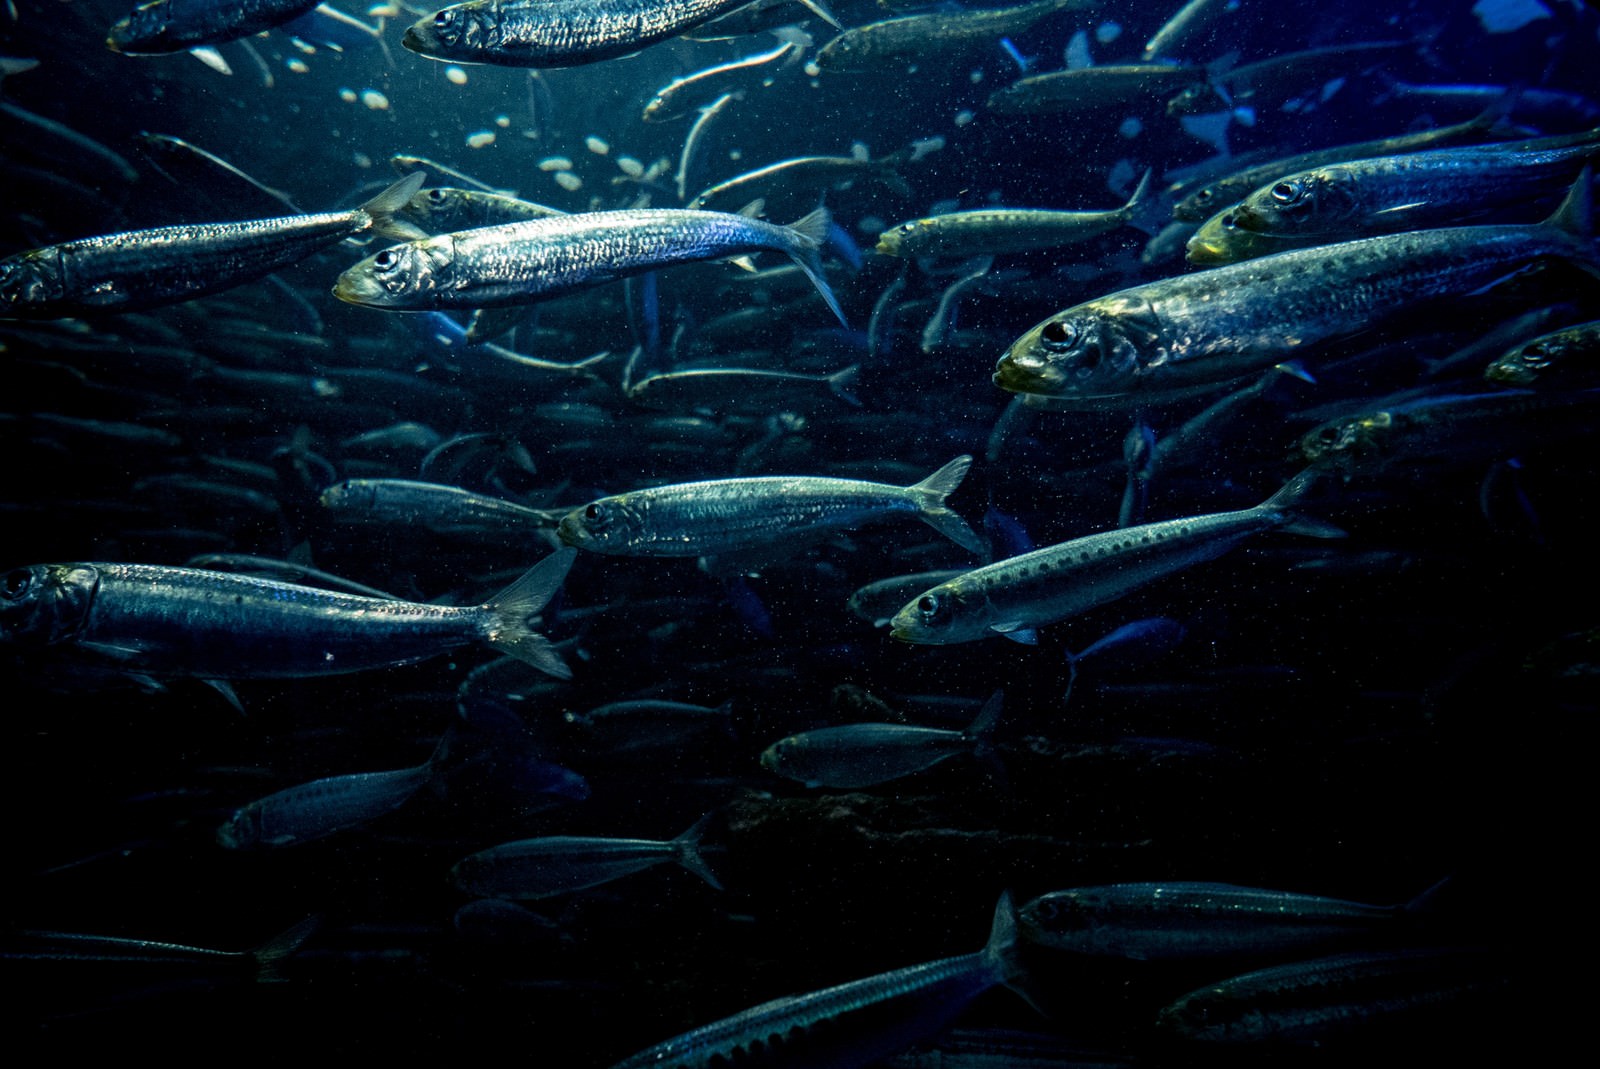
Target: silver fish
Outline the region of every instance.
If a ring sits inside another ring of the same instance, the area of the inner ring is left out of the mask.
[[[750,0],[497,0],[474,0],[445,8],[412,24],[401,41],[406,48],[437,60],[537,68],[574,66],[626,55],[741,7]]]
[[[666,485],[600,499],[566,515],[558,532],[568,545],[608,554],[662,557],[688,557],[736,553],[824,538],[832,532],[902,515],[915,516],[969,550],[980,552],[983,544],[965,521],[945,504],[945,498],[958,487],[971,465],[971,456],[959,456],[918,484],[904,486],[849,479],[795,476],[739,478]]]
[[[701,839],[714,814],[709,814],[677,838],[667,841],[596,837],[551,836],[506,843],[471,855],[455,864],[450,878],[459,889],[475,895],[513,899],[536,899],[586,889],[669,862],[679,863],[720,891],[721,885],[701,856]]]
[[[400,180],[363,206],[350,211],[271,218],[245,222],[198,224],[139,230],[61,243],[0,259],[0,318],[48,319],[143,310],[220,292],[272,273],[351,236],[373,230],[395,237],[416,236],[415,229],[392,218],[421,185],[421,175]]]
[[[891,637],[922,644],[957,644],[999,634],[1024,642],[1036,641],[1036,628],[1065,619],[1121,597],[1153,581],[1217,557],[1254,534],[1276,529],[1316,537],[1340,537],[1343,531],[1296,514],[1292,508],[1314,483],[1318,473],[1306,470],[1261,504],[1249,509],[1199,515],[1097,533],[1012,557],[974,570],[928,590],[905,605],[891,622]]]
[[[561,678],[571,674],[546,638],[528,624],[558,589],[575,555],[566,548],[551,554],[495,598],[479,606],[451,607],[375,598],[229,574],[154,565],[72,563],[16,568],[0,579],[0,648],[39,653],[52,647],[71,650],[128,673],[159,678],[177,676],[206,679],[289,678],[338,674],[413,662],[478,641]]]
[[[819,247],[830,225],[826,209],[818,209],[791,226],[782,226],[735,214],[677,209],[641,209],[573,214],[447,234],[390,247],[356,264],[341,275],[333,291],[342,301],[373,307],[413,311],[490,307],[525,304],[674,264],[739,257],[761,251],[782,252],[803,269],[842,323],[844,317],[821,270]]]
[[[107,46],[113,51],[128,55],[160,55],[238,40],[289,22],[317,7],[320,0],[151,0],[114,24],[108,33]]]

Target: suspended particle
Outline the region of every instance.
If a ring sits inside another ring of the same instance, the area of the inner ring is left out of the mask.
[[[471,148],[476,149],[485,147],[494,143],[497,135],[492,131],[484,130],[470,134],[466,139],[466,144]]]
[[[286,65],[287,69],[294,73],[301,74],[307,73],[310,68],[304,61],[297,58],[292,58],[286,61]]]
[[[580,177],[569,171],[559,171],[554,174],[555,181],[564,189],[570,192],[574,192],[582,188],[583,183]]]
[[[348,88],[340,88],[339,93],[340,99],[347,103],[353,103],[357,102],[359,98],[357,93],[353,90]]]
[[[1142,131],[1143,125],[1139,118],[1131,116],[1122,122],[1118,130],[1119,134],[1126,139],[1136,138]]]
[[[1109,21],[1096,28],[1095,35],[1096,40],[1102,44],[1110,44],[1119,38],[1122,32],[1122,27],[1114,21]]]
[[[360,95],[361,102],[371,110],[387,110],[389,106],[389,99],[381,92],[374,89],[366,89]]]
[[[638,179],[643,177],[645,173],[645,168],[641,161],[629,156],[620,156],[616,158],[616,163],[619,169],[630,178]]]
[[[568,157],[554,156],[539,161],[537,165],[539,170],[547,172],[556,172],[567,171],[572,168],[572,162]]]
[[[495,125],[503,129],[509,128],[510,124],[510,120],[508,116],[504,115],[497,115],[494,120]]]
[[[468,80],[468,75],[461,67],[453,65],[445,67],[445,76],[447,80],[453,84],[458,86],[467,84]]]
[[[585,145],[590,152],[600,155],[605,155],[609,153],[610,147],[608,143],[600,138],[591,135],[585,138]]]
[[[962,110],[955,115],[954,119],[954,123],[957,127],[961,127],[970,123],[974,120],[975,116],[974,112],[970,110]]]

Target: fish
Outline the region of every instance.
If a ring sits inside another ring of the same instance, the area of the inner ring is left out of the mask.
[[[955,730],[890,723],[859,723],[811,730],[782,738],[762,752],[760,762],[768,771],[808,786],[849,789],[874,786],[908,776],[965,753],[987,762],[994,762],[992,740],[1001,709],[998,691],[966,730]]]
[[[407,49],[435,60],[532,68],[571,67],[625,55],[683,32],[744,5],[750,0],[495,0],[474,0],[449,6],[417,21],[405,32],[401,42]]]
[[[863,1069],[927,1036],[936,1035],[980,994],[1001,984],[1023,992],[1028,977],[1018,955],[1014,907],[1008,892],[998,902],[988,942],[983,950],[883,973],[802,995],[778,998],[647,1048],[615,1065],[612,1069],[711,1069],[715,1066],[774,1063],[826,1066],[830,1069]]]
[[[1148,63],[1164,58],[1179,49],[1186,39],[1197,36],[1211,25],[1220,15],[1237,10],[1239,0],[1188,0],[1145,43],[1141,56],[1142,61]]]
[[[367,822],[398,808],[425,786],[434,775],[434,762],[430,761],[412,768],[326,777],[273,793],[239,808],[216,832],[217,844],[229,850],[296,845],[316,840]]]
[[[570,678],[570,670],[545,638],[528,624],[558,590],[575,554],[564,548],[549,555],[501,593],[480,606],[448,607],[361,596],[239,575],[156,565],[109,563],[63,563],[12,568],[0,583],[0,649],[36,655],[64,650],[141,678],[190,677],[208,680],[297,678],[348,673],[417,661],[478,641],[559,678]]]
[[[861,367],[852,365],[837,372],[815,375],[773,370],[716,367],[686,368],[646,376],[629,385],[624,395],[633,402],[652,408],[764,414],[777,410],[808,411],[819,407],[842,404],[860,407],[862,402],[851,392]]]
[[[113,51],[127,55],[162,55],[231,42],[280,26],[316,9],[320,0],[150,0],[113,24],[108,33],[107,46]]]
[[[848,599],[847,608],[856,617],[877,627],[887,626],[892,617],[910,598],[923,591],[956,577],[970,569],[938,569],[928,571],[895,576],[869,583],[855,590]]]
[[[1173,208],[1174,221],[1200,224],[1227,207],[1237,203],[1254,190],[1271,183],[1281,176],[1341,162],[1416,152],[1427,149],[1516,139],[1517,132],[1505,123],[1505,112],[1512,102],[1503,95],[1485,111],[1469,121],[1390,137],[1344,144],[1254,163],[1194,188],[1182,187]]]
[[[1190,260],[1201,247],[1207,263],[1226,263],[1248,258],[1259,244],[1265,253],[1386,233],[1449,225],[1515,208],[1520,204],[1567,188],[1587,162],[1600,155],[1600,130],[1572,138],[1542,139],[1480,147],[1458,147],[1338,163],[1285,175],[1249,194],[1241,202],[1207,221],[1189,242]]]
[[[1589,168],[1585,169],[1558,210],[1542,224],[1453,227],[1380,236],[1290,251],[1125,289],[1058,312],[1021,335],[999,359],[993,379],[1003,389],[1096,407],[1126,406],[1206,392],[1400,317],[1422,302],[1478,293],[1542,261],[1558,258],[1600,277],[1600,252],[1592,238]]]
[[[1018,913],[1021,936],[1033,944],[1084,955],[1142,960],[1180,960],[1196,958],[1310,953],[1350,946],[1351,941],[1385,932],[1395,935],[1407,934],[1406,921],[1419,919],[1434,888],[1406,905],[1374,905],[1315,895],[1222,884],[1172,881],[1081,887],[1047,893],[1023,905]]]
[[[525,506],[505,499],[472,492],[460,487],[401,479],[351,479],[325,489],[318,501],[338,521],[358,524],[416,526],[447,535],[487,535],[500,538],[552,531],[565,511],[557,512]]]
[[[1453,1006],[1465,1025],[1511,993],[1515,981],[1500,953],[1486,949],[1443,947],[1353,952],[1259,970],[1222,980],[1186,994],[1159,1012],[1155,1027],[1166,1037],[1204,1045],[1248,1045],[1257,1050],[1281,1049],[1286,1045],[1322,1046],[1370,1032],[1379,1034],[1411,1016],[1436,1020]]]
[[[1084,536],[980,567],[932,588],[906,603],[890,622],[892,638],[919,644],[954,644],[1000,635],[1025,643],[1037,642],[1037,629],[1118,599],[1148,583],[1220,556],[1254,534],[1275,530],[1321,538],[1340,538],[1344,533],[1326,522],[1302,516],[1294,509],[1321,474],[1310,468],[1289,481],[1278,492],[1253,508],[1166,520]]]
[[[884,255],[909,258],[928,256],[958,257],[1021,252],[1052,248],[1083,241],[1142,219],[1148,213],[1151,172],[1147,170],[1124,206],[1110,211],[1058,211],[1043,209],[983,209],[950,213],[904,222],[881,232],[875,251]]]
[[[1005,36],[1023,33],[1050,15],[1071,10],[1086,10],[1097,6],[1097,0],[1036,0],[1010,7],[905,15],[848,29],[831,39],[816,55],[815,65],[825,71],[856,72],[876,70],[889,63],[927,64],[960,57],[998,41]]]
[[[649,123],[665,122],[688,115],[702,101],[715,99],[753,79],[758,75],[765,76],[767,67],[786,57],[798,57],[803,49],[795,41],[786,41],[770,51],[757,53],[695,72],[676,79],[657,91],[643,109],[642,121]]]
[[[723,887],[700,853],[703,835],[716,815],[713,811],[676,838],[668,841],[601,837],[549,836],[506,843],[469,855],[451,869],[451,880],[459,890],[473,895],[518,900],[538,899],[588,889],[669,862],[678,863],[720,891]]]
[[[833,532],[902,515],[914,516],[965,548],[979,553],[983,546],[977,535],[944,501],[965,478],[973,458],[962,454],[917,484],[903,486],[858,480],[808,476],[770,476],[702,481],[659,486],[596,500],[564,516],[557,532],[566,545],[606,554],[654,557],[700,557],[769,549],[820,540]]]
[[[1575,384],[1586,386],[1600,385],[1600,321],[1589,321],[1544,334],[1515,347],[1498,357],[1485,368],[1484,380],[1499,386],[1537,390],[1558,389]]]
[[[568,214],[560,210],[500,193],[448,187],[433,187],[419,190],[396,214],[428,234],[446,233]]]
[[[1143,104],[1151,106],[1191,85],[1204,84],[1208,76],[1206,68],[1157,64],[1129,64],[1077,68],[1024,77],[991,94],[986,105],[990,111],[1002,115],[1054,114],[1133,107]]]
[[[131,231],[52,245],[0,259],[0,318],[50,319],[151,309],[217,293],[260,278],[352,236],[373,230],[397,238],[420,233],[393,217],[422,184],[418,175],[401,180],[352,211],[279,217],[243,222],[184,225]]]
[[[903,158],[899,153],[872,160],[863,154],[852,156],[817,156],[797,157],[779,161],[720,182],[703,190],[688,203],[691,208],[721,210],[744,206],[758,200],[770,203],[779,193],[811,195],[840,183],[865,180],[876,182],[900,195],[909,196],[913,190],[897,170]]]
[[[529,303],[676,264],[738,257],[761,251],[779,251],[798,264],[842,323],[844,316],[822,272],[819,249],[830,222],[826,209],[820,208],[787,227],[735,214],[679,209],[640,209],[581,213],[451,233],[393,246],[365,259],[341,274],[332,292],[343,301],[364,306],[406,311],[485,308]]]

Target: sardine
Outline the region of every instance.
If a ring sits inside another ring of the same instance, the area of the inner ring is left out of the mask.
[[[678,863],[720,891],[722,886],[701,855],[701,841],[707,827],[716,814],[712,812],[675,839],[666,841],[599,837],[552,836],[509,842],[476,853],[456,863],[450,875],[457,888],[472,895],[513,899],[537,899],[586,889],[670,862]]]
[[[393,218],[421,185],[421,176],[412,176],[396,183],[353,211],[280,217],[244,222],[185,225],[127,232],[52,245],[0,260],[0,318],[48,319],[149,309],[220,292],[267,275],[351,236],[373,230],[395,238],[417,235],[415,229]]]
[[[945,498],[959,486],[971,465],[971,456],[959,456],[919,483],[909,486],[827,477],[760,477],[704,481],[661,486],[603,498],[571,512],[560,522],[559,535],[568,545],[607,554],[660,557],[689,557],[735,553],[819,540],[836,531],[904,515],[916,516],[968,550],[979,552],[983,545],[967,523],[945,504]]]

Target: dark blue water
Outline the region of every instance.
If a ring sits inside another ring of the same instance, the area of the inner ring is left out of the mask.
[[[1276,534],[1043,631],[1037,646],[992,639],[950,647],[899,644],[844,608],[858,586],[893,575],[978,562],[914,521],[861,529],[729,580],[693,562],[580,555],[543,626],[574,671],[569,683],[518,670],[469,678],[493,653],[471,646],[425,662],[343,677],[235,683],[244,716],[200,680],[168,679],[157,689],[20,654],[5,662],[7,862],[0,951],[16,1033],[60,1051],[192,1058],[264,1054],[515,1058],[596,1067],[746,1006],[981,947],[997,896],[1134,880],[1210,880],[1396,904],[1452,876],[1431,941],[1503,954],[1488,993],[1357,1036],[1352,1051],[1538,1050],[1573,991],[1552,973],[1591,911],[1578,881],[1586,728],[1594,709],[1594,434],[1533,423],[1318,486],[1306,510],[1348,532],[1337,544]],[[638,279],[543,303],[507,345],[555,362],[613,353],[593,379],[573,379],[437,340],[434,325],[334,300],[332,280],[369,250],[335,246],[267,282],[140,315],[0,326],[5,362],[1,544],[5,566],[76,560],[180,565],[206,552],[289,557],[411,600],[475,605],[550,552],[530,536],[338,525],[316,504],[319,490],[342,478],[418,478],[430,447],[466,434],[493,438],[432,461],[431,478],[549,509],[659,483],[749,475],[831,475],[911,484],[962,452],[977,458],[951,507],[1043,547],[1117,524],[1132,411],[1040,412],[995,436],[1010,398],[989,377],[1009,342],[1058,308],[1186,270],[1181,260],[1142,264],[1146,235],[1126,227],[1073,247],[970,264],[827,260],[847,330],[803,282],[748,282],[723,263],[662,271],[653,312]],[[260,217],[278,211],[249,188],[141,149],[141,133],[173,135],[219,156],[308,211],[354,206],[396,178],[390,156],[420,154],[565,211],[676,205],[676,168],[691,119],[645,125],[642,105],[674,76],[774,46],[776,37],[668,42],[622,60],[544,72],[436,63],[399,47],[409,13],[389,19],[381,41],[305,49],[275,34],[221,46],[231,77],[186,56],[120,57],[103,46],[117,3],[20,0],[1,28],[0,54],[40,61],[4,81],[3,99],[124,157],[136,179],[70,137],[5,116],[0,254],[134,228]],[[769,217],[790,222],[824,199],[844,235],[867,251],[883,226],[956,207],[1114,208],[1148,167],[1162,184],[1226,153],[1278,155],[1469,120],[1495,98],[1411,93],[1405,85],[1522,86],[1510,117],[1532,133],[1572,133],[1597,124],[1600,15],[1576,3],[1275,5],[1246,0],[1182,56],[1224,67],[1316,47],[1416,39],[1418,45],[1256,92],[1194,134],[1152,100],[1062,116],[999,117],[983,102],[1020,73],[1007,49],[980,49],[950,69],[809,75],[801,64],[774,69],[709,127],[688,191],[795,154],[888,156],[935,137],[893,184],[866,180],[771,199]],[[1416,308],[1244,407],[1150,482],[1144,521],[1254,506],[1299,470],[1295,443],[1327,413],[1402,390],[1479,391],[1486,358],[1430,378],[1431,365],[1525,312],[1559,303],[1563,323],[1600,316],[1594,279],[1556,263],[1486,294]],[[1039,1033],[1041,1045],[1186,1065],[1202,1055],[1157,1042],[1155,1013],[1185,992],[1245,969],[1079,961],[1030,952],[1046,1016],[1003,990],[983,995],[961,1021],[979,1049],[1000,1049],[999,1028]],[[712,812],[705,853],[724,891],[671,864],[513,913],[469,904],[447,877],[462,856],[513,839],[562,834],[670,839]],[[859,793],[813,790],[763,771],[758,755],[783,735],[877,719],[962,729],[996,689],[1006,693],[998,782],[967,756]],[[302,846],[229,852],[214,833],[238,806],[317,777],[417,766],[450,729],[469,758],[389,815]],[[859,363],[858,407],[826,399],[738,412],[651,412],[622,395],[623,362],[640,345],[643,369],[729,364],[826,374]],[[1096,63],[1131,62],[1173,5],[1115,5],[1047,19],[1010,42],[1035,71],[1056,70],[1080,30]],[[264,982],[254,966],[60,960],[67,932],[243,951],[314,915],[316,932]],[[647,697],[731,708],[723,730],[644,732],[632,747],[584,734],[570,718],[608,702]],[[1067,703],[1068,656],[1130,620],[1178,620],[1182,641],[1120,647],[1084,661]],[[1160,442],[1215,396],[1139,411]],[[950,319],[927,327],[947,285],[982,270]],[[358,436],[404,422],[426,430],[374,446]],[[861,2],[833,9],[850,26],[890,14]],[[631,179],[622,158],[663,167],[651,183]],[[795,8],[814,49],[833,31]]]

